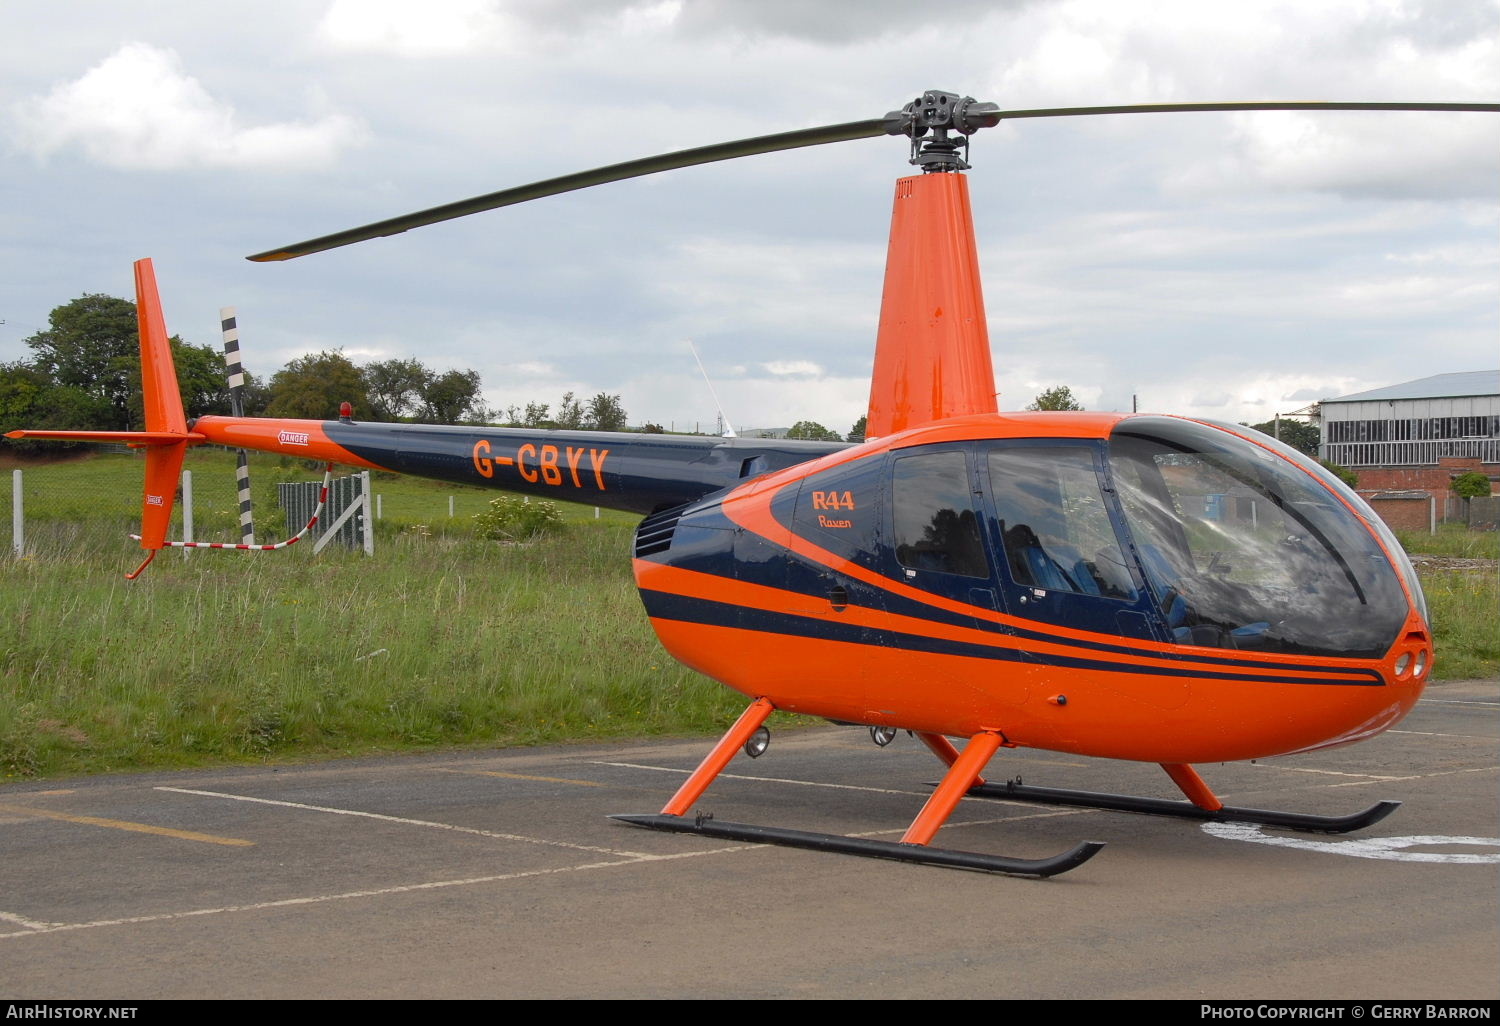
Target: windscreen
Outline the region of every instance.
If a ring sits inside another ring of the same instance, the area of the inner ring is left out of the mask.
[[[1123,420],[1110,442],[1110,472],[1143,572],[1176,642],[1203,646],[1370,658],[1385,654],[1404,622],[1408,607],[1396,573],[1369,529],[1326,486],[1280,456],[1221,430],[1186,421],[1155,417]]]

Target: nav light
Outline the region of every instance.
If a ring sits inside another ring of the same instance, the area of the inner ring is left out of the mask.
[[[1403,652],[1397,659],[1394,666],[1395,672],[1398,677],[1405,677],[1413,656],[1408,652]]]
[[[1417,652],[1414,670],[1414,675],[1420,677],[1425,673],[1427,666],[1428,652],[1425,648]]]

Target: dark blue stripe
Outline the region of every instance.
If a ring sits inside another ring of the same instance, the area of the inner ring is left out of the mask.
[[[1003,661],[1022,661],[1042,665],[1109,672],[1261,683],[1280,683],[1300,685],[1383,686],[1381,679],[1341,680],[1291,676],[1287,668],[1264,664],[1251,664],[1265,669],[1284,673],[1284,677],[1206,671],[1187,668],[1144,667],[1084,658],[1010,649],[891,631],[872,632],[861,626],[643,589],[640,594],[650,617],[713,626],[731,626],[761,632],[901,649]],[[1328,667],[1330,672],[1366,675],[1365,671]],[[1044,638],[1056,644],[1074,644],[1070,640]],[[1188,661],[1192,656],[1167,656]]]
[[[1034,629],[985,620],[986,629],[1027,640],[1058,643],[1099,653],[1163,659],[1171,661],[1229,667],[1262,668],[1265,663],[1228,656],[1212,656],[1150,650],[1124,644],[1057,637],[1040,625]],[[784,573],[784,565],[768,560],[747,560],[738,561],[738,576],[743,580],[820,599],[826,596],[827,581],[821,577],[809,579],[806,585],[799,587],[796,579],[799,575]],[[975,606],[972,614],[959,613],[881,588],[886,612],[958,627],[975,627],[976,620],[993,611]],[[1375,671],[1332,666],[1309,667],[1309,669],[1364,676],[1372,686],[1383,686],[1384,682]],[[824,569],[822,564],[809,561],[808,565]],[[1133,608],[1122,604],[1122,609]]]

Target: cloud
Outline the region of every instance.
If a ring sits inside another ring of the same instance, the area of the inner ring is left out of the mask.
[[[502,47],[517,33],[515,23],[491,0],[429,0],[417,5],[401,0],[334,0],[318,27],[319,36],[337,50],[372,53],[387,53],[405,57],[432,57]]]
[[[762,365],[767,372],[777,377],[800,377],[815,376],[822,373],[822,368],[815,363],[805,360],[771,361]]]
[[[833,49],[913,31],[908,0],[863,0],[858,6],[793,0],[503,0],[429,0],[417,6],[404,0],[334,0],[318,27],[318,35],[335,49],[416,58],[501,50],[523,52],[531,45],[603,34],[615,40],[623,36],[676,37],[693,43],[735,41],[793,41]],[[949,0],[943,16],[951,22],[985,17],[999,10],[1024,8],[1038,0]]]
[[[788,38],[835,46],[901,33],[908,34],[914,29],[911,4],[906,0],[867,0],[857,5],[809,3],[804,0],[694,0],[678,4],[680,12],[674,20],[676,27],[689,34],[720,36],[728,32],[754,37]],[[1028,6],[1034,0],[951,0],[942,7],[942,20],[960,32],[966,20],[1004,9],[1018,9]]]
[[[19,102],[12,107],[14,142],[41,160],[69,147],[79,149],[92,161],[116,168],[158,171],[205,167],[238,167],[262,169],[299,169],[331,165],[342,150],[361,141],[364,129],[352,119],[335,113],[318,119],[243,127],[233,107],[211,96],[198,80],[186,74],[175,51],[131,42],[74,81],[55,87],[50,93]]]
[[[1013,29],[1022,46],[994,80],[994,95],[1026,98],[1006,103],[1015,106],[1227,100],[1492,101],[1500,87],[1500,6],[1488,1],[1438,4],[1401,0],[1324,5],[1274,0],[1246,0],[1229,8],[1183,0],[1161,0],[1147,18],[1135,6],[1102,0],[1065,0],[1020,11]],[[1500,157],[1500,119],[1489,113],[1278,113],[1229,116],[1169,115],[1090,119],[1079,131],[1120,144],[1149,136],[1164,153],[1174,141],[1221,137],[1218,155],[1170,166],[1163,182],[1176,191],[1312,190],[1361,197],[1493,197],[1493,168]]]
[[[1290,112],[1267,112],[1245,117],[1238,132],[1243,155],[1257,177],[1276,187],[1337,192],[1347,195],[1405,198],[1438,196],[1491,198],[1494,194],[1494,168],[1500,161],[1500,133],[1494,113],[1312,115]]]

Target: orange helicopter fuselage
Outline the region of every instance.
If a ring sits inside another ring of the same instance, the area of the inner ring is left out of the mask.
[[[1381,631],[1345,644],[1345,653],[1319,647],[1316,619],[1298,626],[1263,620],[1235,628],[1222,614],[1175,628],[1162,603],[1169,588],[1151,574],[1147,539],[1120,526],[1124,573],[1112,590],[1091,561],[1053,587],[1028,577],[1005,532],[1006,484],[994,475],[994,452],[1077,453],[1101,480],[1101,504],[1117,498],[1109,460],[1090,456],[1131,420],[1165,421],[1114,414],[1055,413],[963,416],[909,430],[752,481],[738,488],[647,520],[638,535],[635,576],[655,630],[672,656],[748,696],[768,698],[776,708],[850,722],[965,737],[992,730],[1010,745],[1157,763],[1191,763],[1264,757],[1351,742],[1386,729],[1410,711],[1422,691],[1430,641],[1414,584],[1399,571],[1403,560],[1341,495],[1267,446],[1216,428],[1228,443],[1277,461],[1324,501],[1323,516],[1344,518],[1355,552],[1328,554],[1330,561],[1377,563],[1385,585],[1367,583],[1347,601],[1356,612],[1383,593]],[[972,493],[975,530],[962,547],[964,565],[940,566],[899,538],[899,461],[926,456],[962,466],[962,489]],[[1257,584],[1253,565],[1245,565],[1250,584],[1209,580],[1208,587],[1296,605]],[[1337,570],[1308,576],[1329,593],[1352,590]],[[1264,503],[1250,538],[1264,533],[1271,506]],[[1117,525],[1126,519],[1117,507],[1106,511]]]

